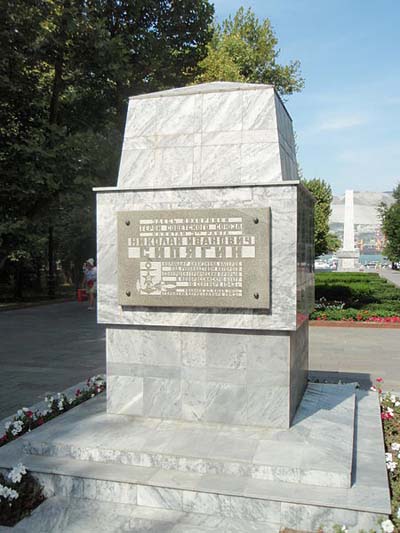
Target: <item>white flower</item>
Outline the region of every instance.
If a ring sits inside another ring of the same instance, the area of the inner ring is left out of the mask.
[[[390,398],[391,402],[394,404],[396,403],[397,399],[396,395],[392,394],[391,393]]]
[[[396,406],[394,407],[396,407],[400,406],[400,401],[396,401],[394,405]]]
[[[400,506],[397,511],[397,518],[400,518]]]
[[[8,421],[5,423],[5,427],[6,431],[9,429],[12,424],[12,421]]]
[[[385,453],[386,462],[389,462],[393,460],[393,458],[392,453]]]
[[[63,410],[64,408],[63,400],[59,400],[61,401],[58,401],[58,408],[59,410]]]
[[[391,444],[391,449],[396,452],[398,452],[400,449],[400,444],[396,442],[395,442]]]
[[[395,462],[390,461],[386,463],[387,469],[388,470],[391,472],[393,472],[397,467],[397,463]]]
[[[394,416],[394,412],[393,408],[389,407],[387,407],[387,412],[392,416]]]
[[[3,498],[10,501],[18,498],[19,496],[18,492],[17,491],[6,486],[0,484],[0,499]]]
[[[26,467],[21,463],[19,463],[19,464],[13,467],[11,471],[7,474],[8,479],[9,479],[14,483],[20,483],[23,475],[27,474]]]
[[[13,436],[16,436],[22,431],[23,427],[23,422],[19,420],[17,420],[13,422],[10,427],[12,427],[12,428],[11,432]]]
[[[348,530],[346,526],[344,525],[341,527],[341,531],[345,532],[343,533],[348,533]]]
[[[391,520],[389,518],[381,523],[381,526],[382,530],[386,533],[390,533],[394,532],[394,526]]]

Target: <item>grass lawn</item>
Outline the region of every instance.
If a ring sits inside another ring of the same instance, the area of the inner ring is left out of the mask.
[[[315,274],[315,309],[310,318],[314,320],[339,320],[362,321],[373,321],[400,322],[400,289],[375,273],[338,273],[325,272]]]

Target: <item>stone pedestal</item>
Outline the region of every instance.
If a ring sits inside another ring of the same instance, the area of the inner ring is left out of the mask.
[[[360,255],[359,250],[355,249],[347,251],[343,250],[337,253],[338,263],[337,272],[354,272],[359,271],[360,265]]]
[[[218,83],[134,97],[130,100],[117,189],[97,190],[98,220],[98,320],[107,324],[108,412],[180,420],[288,428],[306,387],[308,367],[308,315],[313,305],[313,285],[312,198],[298,181],[292,125],[289,115],[271,86]],[[231,307],[192,308],[175,306],[170,308],[120,305],[118,297],[117,212],[145,211],[149,213],[170,210],[208,210],[229,209],[269,208],[270,212],[270,257],[261,265],[269,290],[270,307],[239,309],[233,298]]]

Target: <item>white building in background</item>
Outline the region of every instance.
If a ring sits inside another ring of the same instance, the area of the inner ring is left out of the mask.
[[[394,201],[392,193],[386,192],[367,192],[353,191],[353,209],[354,231],[354,248],[358,249],[362,255],[374,255],[381,254],[383,246],[383,235],[381,229],[381,222],[378,209],[381,203],[391,205]],[[341,239],[343,249],[344,244],[350,245],[343,242],[344,234],[345,210],[345,194],[340,196],[334,196],[332,204],[332,213],[330,219],[330,229],[334,233]]]

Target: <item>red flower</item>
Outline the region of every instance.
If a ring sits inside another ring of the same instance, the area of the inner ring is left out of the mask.
[[[79,389],[77,389],[75,393],[75,395],[76,397],[80,395],[81,394],[81,390]]]
[[[33,414],[33,412],[29,410],[30,411],[26,411],[25,413],[26,417],[31,418],[32,418]]]
[[[38,419],[37,422],[39,426],[44,424],[44,420],[43,417],[42,417]]]
[[[376,382],[380,383],[383,382],[383,378],[379,377],[377,379],[376,377]]]

